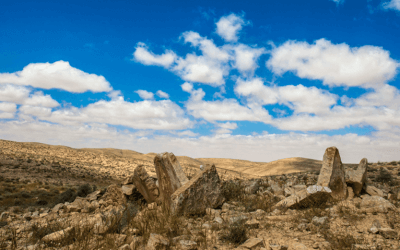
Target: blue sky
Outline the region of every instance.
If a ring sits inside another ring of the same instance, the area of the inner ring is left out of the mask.
[[[19,141],[34,141],[78,147],[109,147],[129,149],[144,153],[168,151],[193,157],[219,157],[245,159],[256,161],[269,161],[290,157],[322,158],[326,146],[338,146],[344,162],[357,162],[365,156],[371,161],[398,160],[400,145],[400,81],[398,75],[400,56],[399,36],[400,24],[400,0],[377,1],[373,0],[347,1],[318,0],[305,2],[284,0],[280,1],[176,1],[172,2],[158,1],[4,1],[0,10],[0,26],[2,33],[0,44],[0,138]]]

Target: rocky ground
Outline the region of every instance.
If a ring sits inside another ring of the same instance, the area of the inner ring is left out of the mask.
[[[185,176],[179,176],[179,167],[174,160],[160,158],[157,166],[153,164],[156,154],[143,155],[132,151],[76,149],[33,143],[19,143],[0,140],[0,249],[244,249],[399,249],[400,211],[398,202],[400,187],[400,162],[380,163],[369,163],[366,169],[366,179],[359,194],[351,195],[356,188],[347,182],[348,188],[346,199],[340,200],[329,199],[302,207],[289,204],[291,196],[300,199],[297,195],[320,182],[320,171],[311,171],[253,178],[207,165],[200,171],[198,163],[205,162],[176,156]],[[177,172],[177,180],[168,179],[169,168]],[[179,184],[167,197],[170,181]],[[357,171],[357,165],[344,165],[346,173],[352,170]],[[141,172],[138,165],[144,165]]]

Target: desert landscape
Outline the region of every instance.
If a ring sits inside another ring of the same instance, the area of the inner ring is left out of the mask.
[[[265,163],[231,159],[199,158],[195,159],[185,156],[176,156],[172,153],[152,153],[144,154],[130,150],[108,149],[79,149],[35,143],[25,143],[0,140],[0,249],[280,249],[398,249],[400,182],[399,162],[372,163],[360,158],[360,164],[342,164],[339,152],[335,147],[328,148],[321,160],[301,158],[291,158]]]

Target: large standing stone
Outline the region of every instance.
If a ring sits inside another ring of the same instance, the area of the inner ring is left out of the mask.
[[[367,175],[367,168],[368,162],[366,158],[363,158],[360,162],[358,167],[357,170],[349,170],[345,172],[345,180],[347,184],[353,188],[354,195],[358,196],[361,192],[362,190],[365,186]]]
[[[323,204],[331,198],[331,190],[327,187],[323,187],[315,185],[309,187],[306,189],[297,192],[293,195],[282,200],[275,205],[273,209],[283,207],[294,209],[293,208],[299,209],[300,208],[305,208],[317,206]]]
[[[133,181],[135,185],[138,190],[143,196],[147,202],[148,203],[150,203],[155,202],[159,195],[159,191],[153,178],[150,177],[146,171],[144,167],[145,166],[140,165],[134,170]]]
[[[221,183],[220,179],[217,172],[215,165],[205,167],[203,171],[199,173],[188,182],[173,193],[171,197],[171,209],[173,213],[180,214],[204,214],[207,208],[215,208],[222,205],[224,201],[224,198],[222,194]]]
[[[329,187],[332,191],[331,196],[336,200],[342,200],[346,199],[347,193],[347,186],[345,180],[345,175],[339,152],[335,146],[327,148],[323,157],[323,162],[319,177],[318,176],[317,186]]]
[[[188,182],[188,180],[179,163],[177,159],[173,153],[166,152],[161,154],[157,154],[154,159],[154,163],[158,180],[158,184],[160,193],[160,197],[164,203],[165,207],[170,207],[171,203],[171,195],[180,187]]]

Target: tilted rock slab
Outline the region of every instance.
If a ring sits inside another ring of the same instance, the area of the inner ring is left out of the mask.
[[[161,200],[162,200],[166,207],[170,207],[171,203],[171,196],[176,190],[189,181],[186,176],[183,170],[174,154],[166,152],[161,154],[157,154],[154,159],[154,163],[158,180],[159,191]]]
[[[178,214],[202,214],[206,213],[206,208],[215,208],[222,205],[225,199],[222,194],[221,182],[215,166],[215,165],[205,167],[203,171],[199,173],[188,182],[174,192],[171,197],[171,209],[173,213]]]
[[[153,178],[150,177],[146,171],[144,167],[145,166],[140,165],[134,170],[133,181],[137,189],[143,196],[147,202],[147,203],[151,203],[155,202],[159,195],[159,191]]]
[[[280,207],[284,207],[294,209],[306,208],[320,205],[332,198],[331,193],[332,192],[328,187],[324,187],[316,185],[309,187],[306,189],[299,191],[294,194],[282,200],[275,205],[273,209],[279,209]]]
[[[367,170],[368,162],[366,158],[363,158],[360,162],[358,168],[355,170],[349,170],[345,172],[345,180],[347,184],[353,188],[354,195],[357,196],[361,193],[362,189],[366,187],[365,186],[367,175]]]
[[[345,174],[338,149],[334,147],[327,148],[323,157],[323,162],[319,177],[318,176],[317,186],[329,187],[332,191],[331,196],[336,200],[342,200],[346,199],[347,195],[347,186],[345,180]]]

